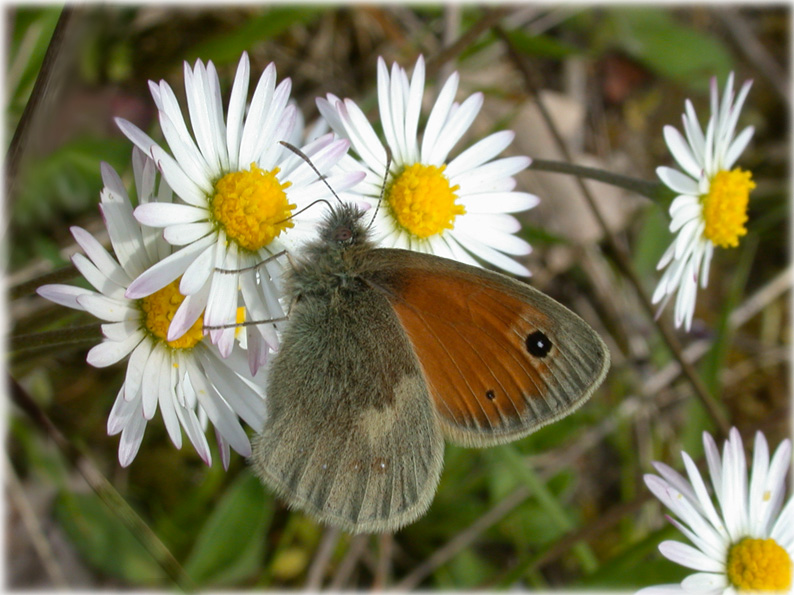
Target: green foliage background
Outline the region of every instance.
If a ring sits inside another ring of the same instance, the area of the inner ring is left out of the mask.
[[[410,68],[420,52],[431,60],[483,18],[485,9],[465,6],[289,6],[186,9],[156,5],[75,7],[51,88],[34,118],[13,191],[6,196],[10,342],[6,365],[71,444],[85,452],[200,588],[287,588],[304,586],[326,530],[299,513],[290,512],[260,485],[236,454],[228,471],[205,467],[191,449],[174,450],[158,420],[149,424],[140,453],[127,470],[117,466],[117,437],[106,437],[105,420],[123,378],[123,366],[98,371],[85,364],[86,342],[42,350],[16,338],[23,334],[92,323],[89,316],[65,310],[31,295],[39,276],[65,265],[74,246],[68,228],[74,224],[98,232],[99,161],[107,161],[131,182],[130,146],[111,118],[122,115],[157,137],[156,114],[145,81],[165,78],[182,98],[182,61],[214,60],[227,94],[241,51],[250,52],[254,76],[275,60],[280,78],[293,77],[293,95],[309,121],[317,116],[313,98],[332,92],[373,108],[377,55]],[[649,395],[642,382],[671,363],[671,356],[599,242],[586,248],[613,284],[610,296],[599,292],[572,242],[548,230],[528,213],[523,232],[536,249],[531,266],[546,291],[584,315],[607,340],[615,363],[602,389],[577,413],[514,444],[481,451],[448,447],[441,483],[429,514],[385,542],[372,537],[343,588],[370,588],[385,557],[388,585],[446,589],[556,588],[629,589],[681,580],[688,572],[662,558],[656,547],[662,540],[678,538],[641,482],[653,459],[681,468],[680,449],[702,457],[701,433],[715,427],[680,377]],[[730,419],[748,437],[761,428],[773,446],[789,433],[789,303],[786,294],[773,296],[740,330],[729,325],[729,315],[788,267],[789,100],[776,91],[773,74],[734,32],[737,18],[772,63],[788,74],[789,8],[511,7],[501,24],[550,91],[566,93],[566,75],[574,64],[586,85],[584,149],[608,168],[653,181],[655,166],[672,163],[660,132],[666,123],[678,127],[685,98],[690,97],[705,118],[710,76],[724,81],[729,71],[756,81],[740,122],[756,126],[756,137],[739,164],[752,171],[758,187],[751,197],[749,233],[738,249],[718,251],[708,289],[699,296],[696,330],[680,338],[685,345],[706,339],[709,347],[697,370]],[[22,411],[12,406],[8,418],[9,520],[5,537],[8,587],[172,588],[174,584],[136,536],[86,485],[71,463]],[[6,7],[6,149],[12,141],[61,11],[61,7]],[[665,206],[643,201],[615,235],[631,249],[634,267],[649,291],[659,277],[654,267],[670,240]],[[460,47],[448,65],[465,73],[480,67],[483,55],[503,65],[509,62],[497,36],[488,30]],[[342,534],[321,574],[324,585],[333,580],[357,542]],[[486,106],[493,96],[519,107],[532,99],[527,90],[507,80],[503,86],[484,89]],[[548,268],[545,254],[556,247],[575,257],[560,275]],[[431,566],[414,584],[402,582],[426,562]],[[514,498],[516,503],[490,524],[486,521]],[[509,109],[499,126],[511,128]]]

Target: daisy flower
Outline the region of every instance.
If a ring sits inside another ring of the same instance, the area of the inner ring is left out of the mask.
[[[229,465],[230,447],[245,457],[251,454],[250,442],[240,423],[238,416],[257,431],[261,431],[265,416],[264,391],[251,377],[241,350],[222,360],[216,347],[206,342],[200,320],[179,338],[172,340],[166,338],[169,324],[183,298],[175,281],[141,299],[130,299],[124,295],[137,277],[146,270],[171,254],[172,249],[157,229],[141,227],[133,216],[133,209],[122,181],[110,166],[103,163],[101,169],[104,187],[101,193],[100,209],[107,227],[115,258],[88,232],[78,227],[71,227],[72,235],[85,253],[73,256],[74,265],[97,291],[66,285],[44,285],[37,289],[38,294],[63,306],[86,311],[108,323],[101,325],[105,340],[88,351],[87,362],[96,367],[107,367],[129,356],[125,379],[108,418],[108,435],[120,434],[119,459],[121,466],[130,465],[139,450],[146,426],[159,408],[169,436],[176,447],[181,449],[183,429],[201,458],[210,466],[212,460],[205,432],[208,420],[213,424],[224,468]],[[155,163],[134,148],[133,165],[139,204],[171,204],[172,191],[162,179],[155,193],[157,178]]]
[[[654,463],[659,475],[645,475],[645,483],[653,493],[679,520],[669,519],[694,545],[665,540],[659,547],[662,554],[674,562],[697,571],[679,584],[642,589],[644,595],[684,591],[688,593],[786,592],[791,590],[794,553],[794,498],[783,505],[786,486],[785,478],[791,462],[791,442],[784,439],[770,461],[767,443],[761,432],[756,433],[750,481],[748,486],[747,467],[740,433],[733,427],[721,455],[711,436],[704,432],[706,460],[717,505],[707,491],[706,484],[691,458],[682,451],[688,480],[666,465]]]
[[[384,200],[373,227],[373,237],[379,244],[431,253],[479,266],[479,259],[512,273],[527,276],[530,272],[510,256],[526,256],[531,250],[530,244],[514,235],[522,226],[510,213],[530,209],[540,201],[535,195],[514,191],[516,181],[511,177],[528,166],[532,160],[523,156],[494,159],[514,140],[514,132],[502,131],[489,135],[450,160],[450,152],[470,127],[482,106],[483,94],[475,93],[460,104],[454,102],[460,76],[455,72],[444,84],[429,115],[421,139],[417,136],[425,83],[425,63],[420,55],[409,82],[407,72],[394,63],[390,74],[383,58],[378,59],[378,101],[382,131],[393,160],[387,173],[387,151],[360,108],[350,99],[341,100],[331,94],[317,100],[318,108],[335,132],[349,141],[360,162],[354,166],[350,157],[340,165],[349,170],[364,168],[367,177],[354,190],[372,205],[378,204],[385,179],[386,188]]]
[[[223,111],[219,79],[214,64],[197,61],[192,69],[186,62],[184,75],[191,134],[172,88],[164,81],[149,83],[170,154],[130,122],[117,118],[118,126],[133,143],[152,158],[180,201],[172,203],[152,202],[138,207],[134,214],[141,224],[162,228],[166,240],[179,249],[139,276],[128,289],[127,298],[139,298],[160,289],[181,277],[179,290],[186,298],[168,330],[168,340],[176,339],[190,329],[202,311],[212,342],[217,344],[224,358],[230,354],[234,343],[239,293],[249,321],[284,319],[279,282],[283,260],[275,257],[299,241],[312,236],[317,215],[291,216],[312,202],[331,195],[308,164],[279,143],[291,137],[297,118],[297,106],[289,104],[290,84],[289,78],[276,85],[276,69],[272,63],[265,69],[258,82],[246,115],[250,65],[247,54],[243,54],[237,69],[226,115]],[[349,143],[328,133],[301,147],[322,174],[329,171],[347,151]],[[252,374],[265,363],[269,351],[278,347],[278,337],[274,325],[262,324],[246,326],[249,363]],[[362,172],[346,172],[327,178],[331,186],[342,191],[363,179]]]
[[[652,297],[652,303],[666,302],[677,292],[674,314],[675,325],[690,330],[694,313],[698,281],[703,289],[707,286],[709,269],[715,246],[725,248],[738,246],[739,238],[746,234],[747,209],[750,191],[755,187],[750,172],[732,167],[751,139],[754,129],[749,126],[734,138],[734,134],[741,109],[751,86],[751,81],[745,82],[734,101],[733,85],[734,77],[731,72],[721,101],[716,79],[711,79],[711,116],[704,136],[691,102],[686,100],[683,121],[686,138],[672,126],[664,126],[665,141],[682,171],[668,167],[657,167],[657,174],[663,183],[679,195],[670,205],[670,231],[678,234],[658,263],[657,270],[665,269]]]

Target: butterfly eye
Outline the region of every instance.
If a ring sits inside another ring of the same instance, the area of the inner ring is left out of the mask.
[[[334,236],[334,240],[340,242],[347,241],[351,239],[353,234],[351,229],[347,227],[339,227],[335,232]]]
[[[544,333],[540,331],[534,331],[528,335],[525,342],[527,350],[533,357],[543,358],[548,354],[552,347],[552,343]]]

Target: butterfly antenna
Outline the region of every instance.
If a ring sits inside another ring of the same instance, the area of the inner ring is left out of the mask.
[[[377,214],[385,195],[385,190],[389,176],[389,172],[392,161],[392,155],[389,147],[385,146],[387,158],[385,172],[382,185],[380,196],[376,206],[376,208],[372,218],[366,229],[369,230],[373,224],[376,218]]]
[[[292,219],[319,203],[324,203],[331,209],[331,204],[325,199],[318,199],[296,212],[291,214],[290,216],[274,223],[276,225],[283,223]]]
[[[319,179],[323,182],[332,194],[341,204],[342,202],[338,195],[330,185],[324,175],[322,175],[306,154],[292,144],[282,140],[280,144],[284,146],[305,161],[317,175]],[[328,204],[326,200],[326,204]]]

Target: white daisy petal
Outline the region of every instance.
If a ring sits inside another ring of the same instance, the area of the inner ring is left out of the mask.
[[[667,145],[675,159],[690,177],[697,179],[701,175],[702,167],[695,158],[689,145],[679,131],[673,127],[668,125],[663,128],[663,134]]]
[[[723,162],[723,169],[730,170],[740,155],[746,148],[752,138],[754,131],[754,127],[750,126],[742,131],[730,145],[727,149]]]
[[[710,558],[698,550],[686,544],[674,541],[665,541],[658,545],[660,551],[665,557],[678,564],[696,570],[707,572],[725,572],[724,564]]]
[[[212,459],[208,443],[204,434],[202,426],[193,408],[183,407],[178,402],[175,406],[175,411],[179,420],[187,435],[200,457],[208,466],[212,464]]]
[[[144,241],[140,226],[134,224],[135,220],[131,206],[127,199],[123,202],[103,202],[99,207],[107,228],[113,250],[126,275],[125,283],[142,273],[149,264],[149,260],[144,249]]]
[[[169,373],[169,368],[166,367],[166,361],[169,360],[167,350],[158,345],[151,352],[148,359],[145,364],[141,387],[142,399],[142,410],[144,418],[148,420],[152,419],[156,411],[160,386],[160,376],[164,373]]]
[[[126,292],[127,299],[136,299],[147,296],[164,287],[182,275],[195,258],[209,246],[213,244],[213,238],[209,236],[183,248],[155,264],[133,281],[129,286]]]
[[[123,396],[126,401],[131,401],[140,393],[145,366],[148,360],[154,345],[153,341],[141,340],[132,352],[128,361],[126,375],[123,390]]]
[[[153,202],[138,206],[134,211],[134,216],[139,223],[150,226],[159,227],[164,227],[176,224],[190,223],[207,220],[207,210],[187,205]]]
[[[119,447],[119,462],[122,467],[129,466],[136,456],[141,444],[146,426],[146,420],[140,412],[136,412],[130,419],[123,429]]]
[[[264,423],[266,411],[264,397],[250,385],[244,382],[222,362],[212,355],[209,350],[201,350],[200,355],[208,377],[233,410],[257,432],[261,432]]]
[[[79,287],[55,284],[41,286],[36,290],[37,294],[50,301],[69,308],[83,310],[82,306],[79,305],[77,298],[84,295],[89,295],[92,293],[90,290]]]
[[[162,174],[168,184],[179,197],[190,205],[201,207],[206,207],[207,203],[207,196],[200,186],[195,183],[184,171],[177,161],[161,148],[158,146],[151,147],[151,154],[159,170]]]
[[[96,317],[109,322],[120,322],[126,320],[134,320],[139,318],[140,312],[129,304],[126,300],[111,298],[97,294],[86,294],[76,298],[79,304],[83,309]]]
[[[421,146],[420,155],[420,159],[422,163],[434,164],[429,157],[436,152],[436,146],[440,140],[440,134],[446,122],[453,104],[459,81],[459,75],[455,71],[447,80],[441,90],[431,110],[425,129]]]
[[[664,184],[676,192],[681,194],[690,195],[699,195],[698,185],[696,180],[674,169],[667,167],[661,166],[656,169],[657,176],[661,179]]]
[[[179,420],[175,411],[176,405],[176,399],[174,391],[174,387],[176,380],[176,374],[171,370],[174,370],[174,363],[170,355],[160,376],[160,385],[158,389],[158,405],[169,437],[176,448],[180,449],[182,445],[182,437]]]
[[[250,443],[245,433],[230,408],[221,398],[216,391],[207,381],[203,373],[193,361],[189,359],[186,362],[191,383],[195,387],[197,399],[212,423],[229,443],[232,448],[243,456],[250,456],[251,452]]]
[[[435,165],[439,165],[445,162],[450,152],[470,127],[483,105],[483,93],[475,93],[464,101],[453,117],[445,124],[439,133],[439,137],[428,157],[424,162]],[[528,158],[526,158],[528,166]]]
[[[129,277],[121,266],[91,234],[79,227],[73,225],[70,230],[75,240],[85,253],[101,273],[106,278],[121,286],[126,285],[130,281]]]
[[[90,365],[99,368],[110,366],[124,359],[144,338],[144,332],[140,331],[132,334],[123,341],[105,341],[95,346],[89,350],[86,360]]]
[[[376,134],[361,110],[351,100],[346,100],[338,105],[341,119],[345,124],[346,133],[351,143],[352,148],[375,174],[382,179],[385,173],[386,153]]]
[[[422,103],[425,81],[425,65],[423,56],[421,54],[416,62],[409,87],[409,93],[406,106],[403,131],[404,135],[404,145],[407,151],[405,157],[405,162],[410,163],[419,161],[419,147],[417,141],[417,133]]]
[[[112,436],[120,433],[129,422],[133,415],[137,413],[140,408],[140,404],[137,400],[130,402],[124,399],[122,393],[125,387],[122,387],[118,394],[108,417],[107,428],[108,435]]]
[[[199,318],[204,311],[207,303],[210,289],[210,284],[206,283],[196,292],[186,296],[178,308],[169,326],[167,340],[173,341],[179,338],[187,332]]]
[[[247,52],[242,53],[235,76],[228,107],[226,141],[230,169],[235,170],[240,168],[239,156],[240,146],[240,141],[242,134],[246,100],[248,92],[250,75],[250,64]]]
[[[723,593],[728,585],[727,581],[724,574],[704,573],[696,573],[684,579],[681,584],[683,589],[688,593],[701,593],[705,595]]]
[[[212,192],[210,180],[214,177],[216,170],[207,164],[203,155],[195,146],[182,122],[183,131],[178,128],[165,112],[160,112],[159,119],[162,131],[170,149],[173,153],[176,160],[180,165],[186,176],[192,180],[204,192]]]
[[[490,135],[471,146],[449,162],[445,171],[448,178],[453,179],[457,175],[462,174],[487,162],[499,155],[511,143],[515,136],[513,131],[505,130]]]
[[[89,260],[81,254],[77,253],[72,256],[72,262],[81,275],[98,291],[104,295],[115,298],[123,298],[123,288],[127,283],[114,283]]]
[[[175,246],[182,246],[190,244],[214,232],[214,228],[212,224],[208,222],[199,222],[180,225],[173,225],[166,228],[163,232],[163,237],[171,244]]]

